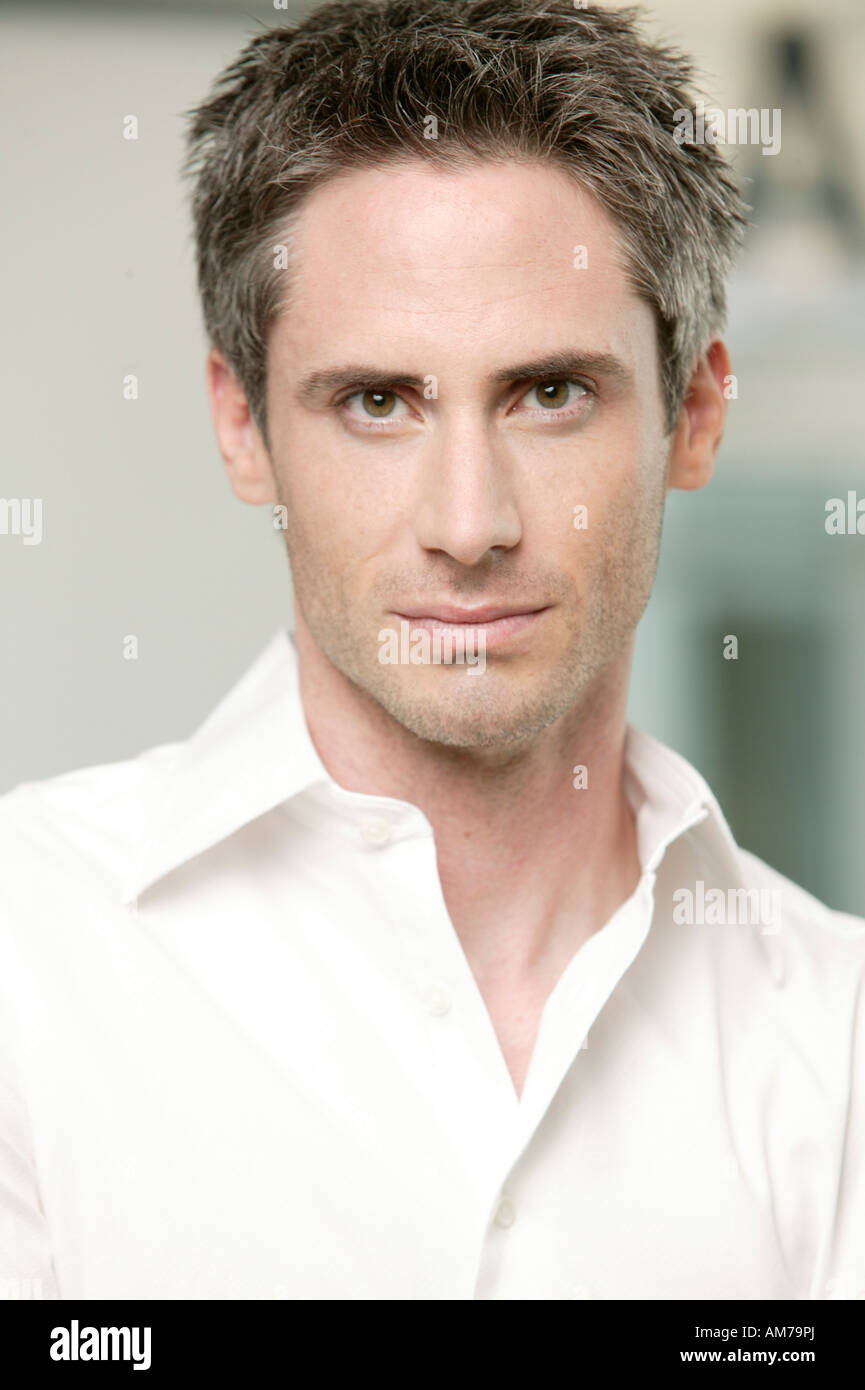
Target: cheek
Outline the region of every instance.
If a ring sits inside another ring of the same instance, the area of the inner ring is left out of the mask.
[[[621,620],[637,621],[650,594],[658,559],[663,508],[663,484],[648,470],[640,470],[613,499],[605,519],[606,529],[601,541],[607,578],[609,600]]]
[[[275,469],[281,491],[300,517],[314,517],[319,525],[333,531],[341,529],[348,535],[380,525],[385,511],[395,514],[405,507],[404,480],[411,465],[383,445],[380,454],[373,444],[368,446],[349,435],[329,413],[297,423],[285,421],[275,450]]]
[[[626,565],[630,564],[636,573],[655,547],[663,503],[663,476],[642,463],[614,475],[598,500],[597,520],[600,546],[608,553],[620,555]]]
[[[664,498],[662,461],[646,451],[645,441],[625,436],[594,451],[590,465],[580,469],[569,488],[568,497],[585,508],[572,517],[570,568],[581,589],[605,588],[625,602],[625,593],[642,591],[656,563]]]
[[[382,488],[348,487],[344,479],[337,479],[323,462],[306,473],[292,468],[278,469],[280,499],[285,507],[285,538],[293,570],[299,583],[318,586],[331,592],[338,587],[348,600],[361,598],[381,559],[391,553],[395,545],[393,533],[398,524],[394,509],[386,504],[386,490]]]
[[[568,535],[590,552],[613,543],[615,536],[630,529],[633,513],[643,507],[648,491],[647,471],[641,466],[638,441],[623,434],[619,436],[605,435],[591,440],[582,439],[573,444],[545,481],[543,503],[549,534]]]
[[[620,518],[648,506],[653,509],[655,494],[663,485],[663,471],[660,461],[660,443],[654,431],[649,431],[640,415],[627,417],[597,440],[587,472],[586,484],[591,490],[598,511]]]

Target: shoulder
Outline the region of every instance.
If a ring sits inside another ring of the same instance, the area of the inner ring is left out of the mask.
[[[0,860],[3,864],[0,906],[23,895],[29,902],[64,882],[116,884],[120,883],[147,823],[157,811],[167,777],[183,745],[179,742],[151,747],[132,759],[82,768],[44,780],[24,782],[0,797]]]
[[[775,987],[794,1013],[796,1031],[841,1029],[846,1034],[856,1018],[865,1021],[865,918],[833,908],[750,852],[738,849],[746,889],[759,891],[762,924],[757,930]]]
[[[765,893],[774,894],[780,922],[803,940],[811,938],[816,942],[848,943],[854,951],[865,951],[865,918],[831,907],[751,852],[739,848],[738,853],[742,862],[747,883]]]

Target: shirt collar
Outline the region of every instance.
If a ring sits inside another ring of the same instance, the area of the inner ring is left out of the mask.
[[[700,852],[711,860],[716,871],[730,886],[744,886],[744,870],[738,846],[714,794],[701,774],[683,757],[648,733],[629,723],[627,727],[624,753],[626,789],[637,819],[638,854],[644,874],[655,876],[668,845],[681,835],[694,829],[699,841]]]
[[[289,632],[281,628],[234,687],[188,740],[179,745],[153,802],[144,809],[147,817],[137,854],[122,887],[122,901],[129,904],[156,881],[271,810],[318,783],[340,792],[317,753],[309,733],[300,694],[297,655]],[[714,795],[700,774],[682,757],[644,731],[628,723],[625,746],[626,787],[637,818],[638,853],[644,876],[654,876],[669,843],[693,829],[727,883],[743,883],[739,850]]]
[[[280,629],[233,688],[187,741],[181,744],[149,814],[140,852],[121,890],[126,904],[167,873],[223,840],[248,823],[317,782],[330,780],[309,734],[300,697],[297,658],[289,631]]]

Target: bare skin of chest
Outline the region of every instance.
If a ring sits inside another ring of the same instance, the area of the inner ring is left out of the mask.
[[[552,987],[523,984],[510,990],[501,987],[495,990],[480,988],[505,1062],[517,1095],[521,1097],[537,1038],[544,1006]]]

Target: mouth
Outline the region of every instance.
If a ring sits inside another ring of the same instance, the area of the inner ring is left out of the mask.
[[[486,605],[468,609],[449,605],[432,605],[425,609],[416,608],[394,612],[397,618],[408,623],[412,629],[424,629],[431,633],[440,632],[455,635],[459,633],[477,639],[482,637],[487,648],[527,632],[537,625],[543,614],[549,611],[549,606],[534,607],[524,606]]]

